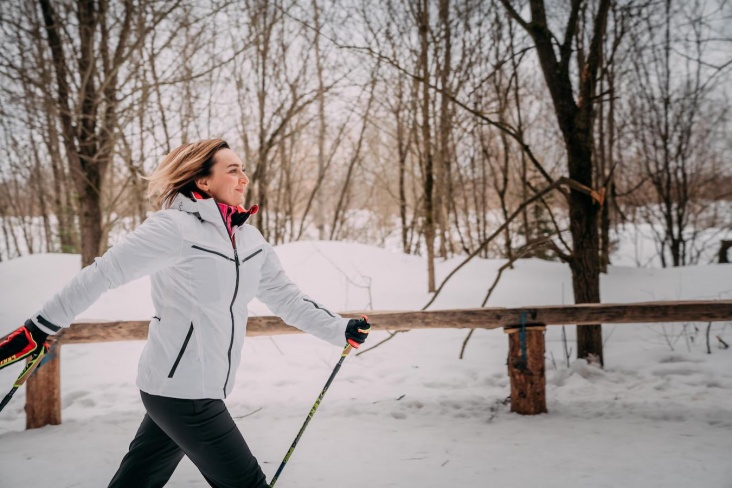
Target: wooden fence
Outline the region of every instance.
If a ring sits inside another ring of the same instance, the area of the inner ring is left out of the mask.
[[[406,312],[372,311],[367,312],[374,329],[395,331],[417,329],[458,328],[505,329],[509,338],[508,373],[511,380],[511,410],[523,414],[546,413],[544,363],[544,331],[546,326],[636,323],[732,321],[732,300],[703,301],[651,302],[623,304],[589,304],[519,308],[492,308]],[[27,383],[26,409],[28,429],[61,423],[60,361],[62,345],[131,340],[146,340],[149,321],[126,321],[128,322],[77,323],[53,337],[52,355]],[[301,332],[281,322],[278,317],[249,317],[247,328],[247,336],[272,335]],[[344,313],[343,317],[358,317],[361,313]]]

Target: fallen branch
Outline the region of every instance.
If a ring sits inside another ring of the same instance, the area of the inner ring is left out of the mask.
[[[358,356],[365,353],[366,353],[387,342],[400,333],[409,332],[409,330],[400,330],[393,332],[387,331],[390,335],[389,337],[383,340],[371,347],[367,349],[360,351],[355,355]]]
[[[263,409],[263,407],[261,407],[247,414],[241,416],[233,417],[233,419],[241,419],[255,414]]]

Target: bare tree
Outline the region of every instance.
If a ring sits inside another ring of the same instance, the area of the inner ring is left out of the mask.
[[[705,24],[719,12],[718,1],[702,1],[690,3],[665,0],[662,9],[647,7],[639,13],[643,29],[634,32],[633,95],[630,101],[631,117],[635,136],[635,159],[639,161],[644,171],[639,177],[648,182],[654,198],[650,200],[639,194],[634,198],[645,222],[649,223],[658,246],[662,266],[679,266],[694,263],[699,256],[698,247],[706,245],[698,239],[703,229],[717,227],[721,221],[716,218],[714,206],[723,193],[717,185],[718,177],[722,174],[721,159],[714,142],[715,127],[722,126],[728,115],[728,104],[714,96],[725,72],[729,70],[730,59],[715,60],[718,44]]]
[[[554,40],[561,39],[551,29],[548,22],[546,8],[543,0],[530,0],[531,21],[526,21],[513,6],[510,0],[501,0],[508,13],[531,37],[534,43],[541,68],[554,106],[557,122],[562,134],[567,156],[567,169],[571,179],[588,187],[593,187],[593,111],[602,50],[611,0],[598,0],[591,25],[586,24],[586,11],[587,3],[583,0],[572,0],[570,12],[563,29],[564,35],[559,44]],[[570,229],[572,237],[572,254],[568,262],[572,271],[575,303],[595,303],[600,302],[598,220],[599,205],[588,195],[573,189],[570,193],[569,202]],[[582,358],[595,357],[602,365],[603,354],[601,324],[577,327],[578,357]],[[577,55],[577,71],[576,94],[572,81],[571,61],[573,52]],[[585,44],[585,32],[589,31],[589,45]]]
[[[325,237],[325,220],[326,206],[324,196],[324,192],[319,191],[326,172],[328,162],[326,161],[325,144],[327,129],[327,122],[325,114],[325,86],[323,68],[322,52],[319,33],[321,27],[320,14],[320,8],[317,0],[312,0],[313,12],[313,23],[317,33],[314,37],[314,50],[318,83],[318,140],[317,144],[318,148],[318,177],[316,187],[313,192],[316,196],[315,223],[318,233],[318,238],[322,241]]]
[[[434,265],[435,253],[434,249],[435,237],[434,179],[435,181],[432,135],[430,124],[431,114],[430,106],[431,99],[428,81],[431,77],[429,62],[429,39],[430,33],[429,0],[423,0],[417,3],[414,12],[416,22],[418,26],[420,44],[419,57],[420,61],[419,68],[424,83],[422,83],[421,116],[422,171],[424,190],[424,208],[423,231],[427,256],[428,276],[428,292],[435,292],[435,272]]]
[[[38,0],[50,53],[56,84],[55,97],[65,155],[68,160],[79,201],[82,265],[88,265],[102,251],[103,241],[101,197],[106,174],[112,163],[117,136],[117,120],[120,103],[118,92],[121,72],[129,66],[132,54],[150,31],[174,10],[180,2],[176,2],[166,5],[164,10],[157,11],[152,8],[152,20],[142,32],[133,32],[132,26],[136,15],[144,15],[145,9],[130,0],[126,0],[120,5],[111,6],[107,1],[97,2],[79,0],[73,9],[65,5],[56,5],[50,0]],[[77,36],[70,37],[65,26],[73,23],[70,17],[74,11],[76,15]],[[75,64],[68,58],[71,52],[79,52]]]
[[[602,51],[601,70],[598,81],[599,93],[595,119],[595,127],[596,133],[594,154],[597,162],[595,180],[605,182],[606,198],[600,214],[600,264],[601,272],[608,272],[612,245],[610,230],[616,220],[617,201],[615,187],[616,167],[622,162],[620,143],[621,139],[618,135],[617,115],[619,103],[619,92],[618,86],[622,81],[622,76],[628,63],[630,50],[624,45],[630,25],[630,16],[629,9],[620,7],[613,2],[609,16],[609,26],[605,44]]]

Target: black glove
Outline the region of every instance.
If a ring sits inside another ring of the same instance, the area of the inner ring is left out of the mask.
[[[45,342],[48,335],[37,327],[31,320],[27,320],[25,324],[0,340],[0,369],[10,365],[25,358],[39,353],[44,347],[48,350],[49,345]]]
[[[362,315],[360,319],[352,319],[348,322],[345,333],[346,338],[348,342],[353,348],[357,348],[364,343],[370,331],[371,327],[366,316]]]

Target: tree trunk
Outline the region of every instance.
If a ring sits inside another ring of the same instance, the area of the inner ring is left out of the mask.
[[[428,39],[429,27],[429,0],[422,0],[419,15],[419,32],[421,44],[420,61],[423,79],[422,88],[422,102],[421,106],[422,118],[422,125],[424,196],[424,219],[423,230],[427,255],[428,275],[428,292],[435,292],[434,250],[435,230],[434,208],[433,203],[434,179],[433,159],[431,138],[430,119],[429,69],[428,56],[429,43]]]
[[[571,189],[570,198],[570,230],[573,240],[573,251],[570,266],[572,273],[575,303],[600,303],[600,283],[599,279],[600,267],[598,248],[598,207],[589,195]],[[603,364],[602,334],[600,325],[577,327],[577,358],[595,358],[599,364]],[[578,141],[576,148],[568,147],[570,151],[570,178],[587,186],[591,185],[591,172],[588,176],[588,166],[585,161],[590,161],[591,147],[582,147],[582,143]]]
[[[325,114],[325,87],[323,77],[323,69],[321,57],[320,38],[320,27],[319,8],[317,0],[312,0],[315,28],[317,32],[314,38],[314,46],[318,87],[317,103],[318,105],[318,186],[320,186],[325,174],[326,157],[325,152],[325,141],[327,130],[327,124]],[[324,192],[320,191],[316,188],[317,193],[315,200],[316,203],[314,215],[315,225],[318,232],[318,240],[324,240],[326,235],[325,230],[326,200]]]
[[[593,22],[592,38],[587,55],[583,55],[583,49],[573,49],[580,26],[580,12],[581,2],[573,2],[564,32],[565,36],[556,53],[555,48],[558,37],[550,31],[543,0],[530,0],[531,22],[525,21],[511,4],[510,0],[501,0],[507,11],[532,37],[545,81],[551,95],[556,118],[563,137],[567,154],[569,178],[588,187],[593,188],[593,142],[592,119],[598,73],[611,0],[600,0]],[[570,231],[573,239],[570,266],[576,303],[600,303],[598,216],[598,207],[590,196],[571,189],[569,199]],[[600,324],[577,328],[578,356],[603,364],[602,337]],[[576,102],[570,78],[570,58],[573,52],[578,53],[579,79]]]
[[[408,236],[407,204],[406,191],[406,164],[408,153],[408,144],[405,140],[405,123],[402,118],[403,80],[399,79],[399,98],[398,105],[395,111],[396,135],[396,139],[398,154],[398,191],[399,211],[401,227],[401,233],[402,251],[408,255],[411,251]]]
[[[56,112],[56,108],[46,101],[46,115],[47,137],[44,138],[51,162],[53,181],[53,193],[51,197],[53,204],[53,208],[57,218],[58,232],[61,253],[78,253],[79,249],[77,244],[73,205],[73,185],[69,185],[67,173],[60,152],[60,148],[58,144],[59,136],[54,119],[51,115]],[[48,101],[48,97],[43,97]]]
[[[451,247],[450,241],[450,227],[448,217],[448,210],[451,181],[450,176],[451,155],[450,150],[450,138],[452,130],[452,123],[450,115],[450,76],[452,68],[451,53],[452,48],[451,44],[450,11],[450,0],[439,0],[439,17],[443,35],[443,57],[439,75],[441,91],[440,95],[439,122],[439,144],[438,159],[435,166],[435,194],[434,209],[439,230],[439,256],[446,258]]]
[[[607,138],[605,166],[605,171],[601,172],[602,179],[609,178],[606,187],[605,201],[601,211],[601,271],[607,273],[607,268],[610,264],[610,230],[612,223],[613,216],[610,211],[611,207],[614,203],[614,175],[616,135],[615,112],[616,103],[615,96],[615,69],[614,64],[608,68],[608,97]]]

